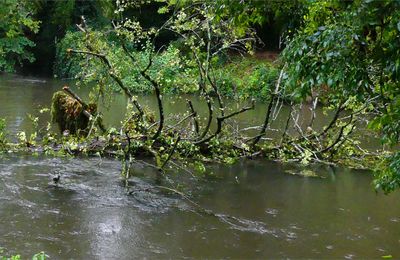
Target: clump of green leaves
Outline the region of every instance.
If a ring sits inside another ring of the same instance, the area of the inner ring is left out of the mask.
[[[0,247],[0,260],[19,260],[21,259],[21,255],[17,254],[9,256],[5,256],[3,255],[5,250],[3,250],[5,249]],[[35,253],[32,257],[32,260],[44,260],[49,256],[44,253],[46,252],[40,252],[36,254]]]
[[[400,151],[386,157],[377,168],[376,175],[376,179],[374,182],[376,189],[382,189],[386,194],[400,188]]]
[[[1,16],[0,29],[0,71],[13,72],[16,65],[21,65],[23,61],[28,61],[30,62],[35,61],[30,49],[35,46],[35,43],[26,36],[27,30],[33,33],[37,33],[39,29],[40,21],[35,20],[33,16],[35,9],[32,1],[22,0],[5,0],[1,2],[0,9],[0,18]]]
[[[277,66],[265,60],[259,60],[253,57],[238,57],[229,61],[221,62],[220,66],[215,65],[217,69],[216,69],[215,74],[217,79],[217,83],[220,87],[220,93],[226,97],[245,99],[256,98],[262,100],[268,100],[271,91],[274,87],[279,73]]]

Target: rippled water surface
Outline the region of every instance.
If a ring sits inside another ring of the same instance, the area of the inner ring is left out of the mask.
[[[399,193],[388,196],[374,193],[370,187],[371,178],[368,173],[321,167],[313,169],[323,178],[306,178],[285,173],[287,169],[297,168],[270,162],[252,161],[231,166],[210,166],[217,177],[211,179],[181,180],[194,201],[204,208],[212,211],[214,215],[207,214],[178,195],[167,193],[157,187],[156,175],[149,169],[139,166],[135,169],[137,176],[132,179],[128,193],[119,178],[120,164],[114,160],[95,158],[65,159],[40,157],[36,158],[12,155],[0,157],[0,246],[27,256],[33,252],[45,250],[47,254],[56,258],[115,258],[122,259],[147,257],[154,258],[176,257],[243,258],[284,257],[376,257],[390,254],[396,256],[400,255],[400,222]],[[54,186],[52,179],[56,173],[62,175],[60,185]],[[172,174],[171,179],[177,181],[184,172]]]
[[[142,165],[135,165],[135,175],[129,183],[128,190],[119,177],[121,166],[117,160],[102,158],[54,158],[2,154],[0,159],[0,247],[6,248],[8,253],[20,253],[26,257],[43,250],[54,259],[95,259],[170,258],[294,258],[306,257],[319,258],[325,257],[344,258],[379,258],[386,255],[400,256],[400,192],[387,196],[375,193],[371,186],[372,178],[370,172],[318,166],[307,168],[317,174],[318,178],[308,178],[295,175],[304,169],[299,166],[256,160],[237,163],[231,166],[209,165],[208,172],[213,178],[191,178],[184,170],[173,172],[169,178],[174,183],[182,183],[184,192],[190,197],[192,203],[177,194],[167,192],[158,186],[170,186],[164,181],[160,183],[153,170]],[[33,113],[36,108],[49,105],[53,91],[60,88],[63,83],[58,81],[30,79],[4,75],[0,80],[0,117],[6,117],[10,134],[29,127],[25,113]],[[241,118],[243,125],[250,120],[262,121],[263,116],[261,108]],[[167,111],[177,112],[185,105],[178,105],[174,100],[166,103]],[[114,106],[122,112],[125,106],[122,97],[117,97]],[[108,123],[118,123],[121,119],[105,111]],[[58,174],[62,177],[59,185],[54,185],[52,178]],[[142,101],[152,107],[152,101],[143,97]]]

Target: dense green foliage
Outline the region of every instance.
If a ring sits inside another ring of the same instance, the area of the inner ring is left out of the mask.
[[[387,193],[395,190],[400,188],[400,152],[396,152],[395,154],[391,155],[388,156],[381,164],[376,174],[377,178],[375,182],[377,188],[381,188]]]
[[[0,18],[1,16],[0,25],[0,71],[14,71],[16,65],[21,65],[23,61],[27,60],[27,61],[32,62],[34,58],[31,52],[32,48],[36,44],[30,40],[28,36],[29,33],[37,33],[39,29],[40,21],[36,21],[33,17],[34,7],[30,1],[10,0],[2,0],[0,7]]]
[[[149,71],[161,85],[164,93],[176,92],[191,93],[199,90],[198,86],[197,63],[204,59],[206,69],[216,68],[215,74],[217,82],[221,85],[220,94],[231,97],[253,97],[266,98],[268,90],[277,78],[277,71],[271,66],[250,60],[241,65],[237,58],[233,63],[226,59],[223,55],[229,50],[254,52],[253,46],[258,42],[258,38],[251,26],[260,25],[272,20],[280,24],[283,29],[287,30],[295,28],[300,24],[300,19],[305,9],[304,1],[294,1],[282,3],[258,1],[241,2],[237,1],[222,0],[218,1],[159,1],[159,13],[172,18],[165,24],[156,24],[163,28],[155,32],[147,22],[138,22],[144,19],[134,11],[139,7],[150,5],[140,1],[123,1],[117,2],[117,17],[131,20],[121,23],[120,28],[125,28],[125,38],[129,29],[134,32],[131,36],[132,42],[129,47],[131,51],[135,51],[135,57],[139,62],[138,66],[132,67],[126,55],[119,45],[119,40],[108,25],[95,31],[96,26],[89,20],[88,24],[92,27],[91,36],[101,44],[101,52],[107,55],[126,84],[134,93],[151,92],[153,87],[140,80],[139,69],[145,67],[150,51],[143,43],[147,40],[156,41],[164,33],[175,34],[178,40],[170,43],[159,50]],[[72,78],[76,77],[87,84],[101,86],[107,84],[113,86],[114,90],[118,89],[112,81],[102,78],[103,73],[94,73],[99,71],[101,64],[92,57],[83,57],[71,56],[67,54],[66,49],[82,49],[85,39],[82,33],[74,30],[68,33],[57,45],[56,63],[54,69],[57,76],[65,78]],[[208,60],[205,55],[208,29],[211,33],[213,55]],[[205,18],[208,20],[201,26],[195,26]],[[197,31],[188,38],[186,34],[191,34],[190,30]],[[139,35],[141,31],[146,31],[147,36]],[[233,68],[238,65],[241,70]],[[240,75],[231,72],[240,72]]]
[[[81,84],[88,85],[95,85],[102,89],[111,87],[115,91],[120,91],[116,83],[112,81],[103,74],[98,72],[104,69],[103,64],[96,59],[92,57],[73,56],[66,51],[69,49],[80,49],[84,48],[86,38],[84,36],[82,32],[68,32],[61,42],[59,42],[57,48],[57,62],[55,65],[55,73],[60,77],[75,78],[81,80]],[[196,84],[196,79],[192,62],[183,55],[181,55],[178,49],[171,45],[164,51],[160,53],[155,57],[154,64],[148,73],[154,76],[163,88],[163,92],[167,93],[174,92],[182,92],[186,93],[194,91]],[[101,46],[102,52],[107,55],[126,85],[130,88],[133,93],[151,93],[153,90],[151,86],[145,82],[137,81],[140,77],[139,67],[132,67],[126,54],[118,44],[115,35],[111,36],[105,35],[98,31],[91,31],[89,38]],[[142,51],[135,51],[134,55],[138,61],[141,67],[145,67],[148,59],[148,52]]]
[[[213,60],[213,64],[216,68],[215,72],[215,76],[220,87],[221,94],[227,97],[238,98],[244,99],[253,97],[266,100],[268,97],[268,92],[274,85],[278,75],[278,69],[267,61],[248,57],[243,57],[225,58],[221,57]],[[194,93],[198,90],[197,79],[197,70],[196,65],[189,55],[179,49],[179,42],[173,42],[170,46],[156,55],[149,73],[155,77],[162,87],[162,93]],[[67,49],[81,49],[84,45],[84,40],[82,32],[68,32],[64,38],[58,43],[57,50],[57,61],[55,65],[55,72],[58,77],[81,79],[80,84],[91,85],[95,84],[98,85],[106,83],[116,91],[120,91],[118,87],[115,83],[104,78],[104,75],[98,72],[103,66],[96,59],[79,56],[73,56],[67,53]],[[105,38],[105,40],[99,32],[91,32],[97,37],[96,40],[102,39],[102,47],[103,53],[106,53],[112,63],[115,64],[123,80],[133,93],[150,93],[153,91],[152,86],[137,80],[140,76],[139,70],[132,68],[128,58],[112,37]],[[147,62],[148,54],[142,51],[136,51],[134,55],[143,68]]]
[[[256,98],[260,100],[268,100],[271,90],[275,85],[279,72],[277,67],[273,64],[265,60],[262,60],[250,57],[236,57],[226,62],[222,62],[221,66],[216,66],[215,74],[217,79],[217,83],[220,87],[221,94],[226,97],[238,99],[247,99]]]
[[[241,59],[237,58],[232,62],[224,53],[233,47],[240,51],[250,51],[256,38],[248,25],[263,22],[255,20],[260,11],[256,7],[254,12],[237,20],[228,20],[232,14],[238,12],[249,13],[247,5],[239,4],[239,9],[221,12],[213,1],[207,2],[198,1],[193,4],[196,8],[187,8],[185,12],[179,13],[166,23],[161,30],[156,31],[152,29],[146,30],[135,18],[121,23],[118,31],[114,31],[108,26],[98,30],[91,28],[89,34],[84,34],[80,31],[69,32],[57,45],[55,72],[57,76],[65,78],[76,78],[85,85],[95,85],[104,93],[104,89],[111,87],[115,90],[120,90],[117,83],[110,79],[104,71],[104,64],[95,57],[71,56],[68,49],[86,49],[87,43],[103,54],[107,56],[113,67],[124,83],[133,93],[149,93],[153,91],[153,87],[148,82],[141,80],[140,70],[146,67],[149,58],[155,50],[150,44],[164,31],[171,31],[182,37],[157,51],[152,59],[152,64],[147,73],[153,77],[160,86],[163,93],[191,93],[200,91],[198,83],[198,65],[200,61],[211,73],[214,67],[213,76],[220,87],[221,94],[228,97],[238,97],[247,98],[252,97],[267,98],[269,89],[277,79],[277,70],[266,62],[258,62],[252,59]],[[131,43],[127,46],[137,62],[135,66],[131,64],[129,56],[120,45],[121,38],[118,34],[131,39]],[[182,2],[176,3],[172,1],[159,10],[163,13],[168,13],[179,5],[189,6],[193,3]],[[213,52],[208,58],[205,54],[208,30],[210,34]],[[119,10],[121,17],[125,15],[135,2],[129,2],[122,5]],[[208,26],[193,27],[196,22],[200,22],[205,14],[208,20]],[[207,13],[197,10],[200,5],[206,5]],[[186,28],[199,31],[189,37],[184,36],[192,32]],[[193,19],[185,20],[193,14]],[[250,37],[242,41],[240,37]],[[222,19],[230,22],[221,23]],[[222,23],[226,28],[220,28]],[[198,35],[197,39],[192,37]]]
[[[193,5],[201,6],[204,2],[212,12],[213,18],[212,23],[219,24],[224,20],[229,17],[232,23],[232,30],[235,34],[242,35],[246,34],[249,29],[258,26],[264,25],[267,23],[272,23],[282,31],[280,33],[289,34],[299,27],[302,22],[302,17],[306,10],[307,1],[303,0],[283,1],[266,1],[252,0],[246,1],[224,0],[172,0],[162,0],[162,2],[166,2],[170,7],[185,7]],[[160,10],[166,11],[169,7],[165,7]]]
[[[350,100],[352,105],[345,108],[355,111],[363,107],[368,107],[371,117],[370,127],[382,133],[382,141],[390,145],[395,145],[399,143],[400,93],[400,3],[396,1],[355,1],[351,3],[339,1],[319,1],[309,6],[309,12],[305,18],[305,25],[285,49],[283,55],[283,59],[287,65],[286,73],[287,77],[286,85],[296,99],[301,100],[309,96],[313,95],[325,100],[334,107],[338,107]],[[390,170],[384,170],[383,174],[378,175],[377,186],[381,187],[386,191],[392,191],[400,182],[398,171],[398,156],[392,156],[387,159]]]

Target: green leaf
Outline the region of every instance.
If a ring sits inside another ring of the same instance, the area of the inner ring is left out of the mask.
[[[164,6],[158,9],[158,11],[159,14],[164,14],[168,12],[169,11],[168,7]]]

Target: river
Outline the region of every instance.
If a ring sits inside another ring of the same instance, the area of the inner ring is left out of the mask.
[[[372,177],[370,172],[318,165],[306,168],[317,173],[318,177],[305,177],[289,174],[303,170],[301,166],[260,160],[241,161],[233,165],[209,165],[207,169],[209,177],[192,178],[184,170],[171,173],[170,179],[176,183],[183,183],[185,191],[193,201],[214,214],[205,214],[179,195],[167,193],[157,188],[156,175],[152,169],[141,165],[136,166],[128,194],[119,177],[121,166],[117,160],[104,158],[52,158],[41,156],[2,154],[0,160],[0,247],[4,247],[8,253],[19,253],[26,257],[43,250],[53,259],[121,259],[144,258],[358,258],[379,258],[386,255],[400,256],[400,193],[396,192],[387,196],[380,193],[375,193],[371,185]],[[24,116],[41,106],[49,106],[53,90],[61,88],[62,82],[54,80],[30,79],[3,74],[0,78],[0,117],[6,117],[10,134],[30,127]],[[248,120],[263,120],[262,107],[239,120],[244,126]],[[122,118],[105,111],[108,124],[118,123]],[[61,183],[57,187],[51,182],[55,174],[61,174]],[[173,102],[166,102],[168,111],[181,110]],[[124,109],[123,97],[118,97],[114,103]],[[141,97],[142,101],[151,105],[153,101],[150,97]]]

